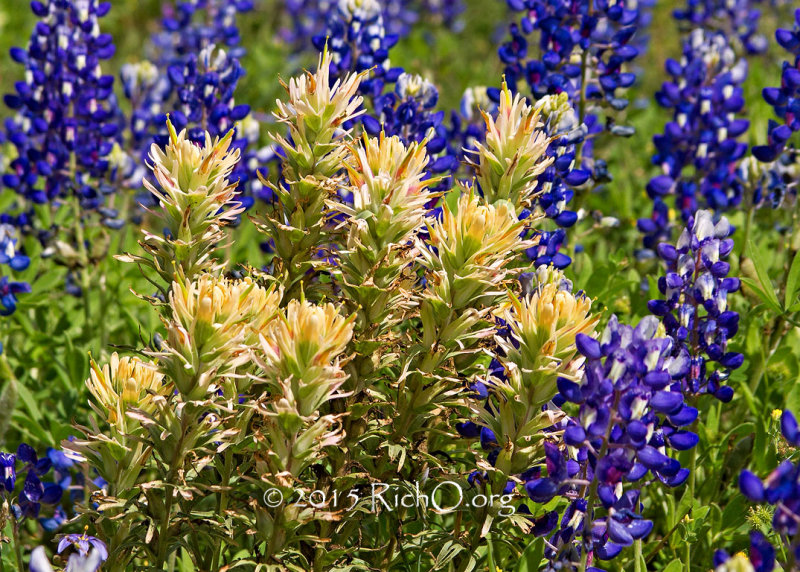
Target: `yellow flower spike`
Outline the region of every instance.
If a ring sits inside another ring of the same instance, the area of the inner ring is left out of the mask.
[[[330,85],[330,76],[331,54],[326,47],[318,61],[317,71],[313,74],[306,72],[298,77],[290,79],[288,84],[282,83],[289,96],[287,104],[277,99],[277,110],[274,114],[277,119],[291,127],[294,146],[281,137],[277,138],[279,143],[288,145],[288,149],[297,153],[305,152],[300,147],[310,147],[315,143],[327,146],[334,138],[336,129],[342,124],[362,114],[364,110],[360,109],[363,98],[357,94],[360,83],[366,72],[358,74],[350,74]],[[294,173],[297,178],[304,173]]]
[[[222,139],[212,140],[207,132],[204,146],[197,145],[187,139],[186,130],[177,133],[169,119],[167,125],[170,135],[170,142],[163,150],[155,143],[151,146],[150,157],[157,181],[169,191],[165,197],[146,180],[145,185],[161,199],[170,201],[177,207],[191,206],[207,197],[217,203],[217,208],[230,201],[235,195],[235,187],[228,180],[240,154],[238,149],[230,150],[233,132],[229,131]],[[236,215],[227,215],[231,218]]]
[[[438,195],[425,191],[429,186],[438,182],[440,178],[425,179],[425,169],[429,161],[426,148],[427,140],[411,143],[407,148],[397,136],[388,137],[382,132],[378,138],[365,136],[361,139],[348,146],[349,156],[344,165],[347,171],[353,200],[352,206],[341,202],[327,201],[330,207],[349,216],[352,222],[367,221],[367,236],[360,232],[359,241],[365,246],[375,245],[377,250],[389,244],[403,243],[409,239],[408,234],[423,226],[427,212],[426,204]]]
[[[154,408],[152,401],[153,394],[161,394],[164,390],[163,375],[158,372],[154,364],[145,362],[137,357],[121,357],[115,352],[108,363],[101,368],[93,359],[90,363],[90,376],[86,381],[86,385],[100,407],[97,412],[104,417],[110,425],[116,426],[118,430],[123,431],[126,423],[124,414],[128,406],[151,412]]]
[[[519,349],[509,340],[498,339],[499,344],[505,349],[510,360],[524,370],[561,369],[566,367],[575,354],[575,337],[580,333],[591,335],[599,318],[590,314],[591,302],[587,297],[574,294],[563,286],[563,274],[554,271],[549,282],[542,284],[527,298],[520,299],[510,293],[511,308],[506,311],[505,317],[514,340],[519,343]]]
[[[258,334],[263,331],[267,324],[276,314],[281,297],[281,292],[273,287],[264,288],[255,284],[249,276],[239,280],[232,280],[207,274],[203,274],[193,283],[174,282],[170,297],[170,304],[175,320],[188,330],[200,324],[208,326],[214,336],[243,337],[243,341],[249,345],[256,345]]]
[[[456,212],[446,207],[443,212],[442,221],[433,223],[430,230],[432,244],[443,247],[447,253],[451,255],[454,269],[469,264],[492,266],[504,263],[510,253],[526,248],[530,245],[519,238],[519,233],[524,223],[518,219],[513,209],[505,202],[494,204],[483,204],[477,195],[471,191],[459,198]]]
[[[472,162],[487,202],[492,203],[502,200],[510,201],[518,211],[530,206],[536,193],[537,179],[554,159],[546,157],[546,150],[551,141],[543,129],[544,125],[540,118],[541,108],[528,106],[521,95],[512,96],[504,80],[496,119],[482,111],[486,127],[485,143],[476,145],[477,162]]]
[[[221,266],[211,256],[224,239],[222,227],[237,218],[245,209],[236,200],[236,184],[228,180],[239,158],[239,149],[231,149],[233,130],[229,131],[224,138],[213,140],[207,132],[204,145],[197,145],[187,139],[186,129],[178,133],[172,123],[168,120],[169,142],[163,149],[153,143],[150,152],[151,168],[157,184],[145,179],[144,186],[159,199],[160,210],[153,213],[159,218],[157,234],[143,230],[144,238],[140,244],[147,254],[146,257],[128,254],[116,257],[120,260],[143,264],[155,270],[167,285],[172,282],[176,274],[192,278],[204,271],[217,271]],[[169,230],[167,238],[161,231],[164,227]]]
[[[743,552],[739,552],[725,562],[721,564],[714,569],[714,572],[754,572],[754,568],[749,558]]]
[[[503,283],[509,271],[507,267],[514,259],[514,254],[533,245],[533,241],[520,239],[523,226],[540,215],[535,215],[525,221],[519,221],[512,205],[505,200],[494,204],[486,204],[470,189],[468,193],[462,194],[455,210],[446,204],[441,219],[428,222],[429,245],[436,247],[435,254],[427,245],[421,244],[419,250],[423,263],[432,273],[430,280],[433,287],[430,295],[458,309],[493,302],[481,299],[488,294],[495,296],[500,293],[496,289]]]
[[[281,390],[285,393],[290,390],[292,403],[300,416],[307,417],[316,411],[345,380],[346,376],[338,364],[338,360],[352,337],[355,315],[342,316],[333,304],[316,305],[306,301],[291,300],[279,319],[273,321],[261,337],[261,365],[268,379],[278,387],[287,386]]]
[[[237,281],[204,273],[194,282],[175,282],[170,293],[169,302],[171,317],[166,322],[167,331],[166,350],[157,354],[164,372],[168,372],[182,394],[192,399],[201,399],[212,384],[219,385],[222,379],[242,367],[250,367],[252,350],[259,344],[259,337],[276,316],[282,295],[280,290],[258,286],[248,277]]]

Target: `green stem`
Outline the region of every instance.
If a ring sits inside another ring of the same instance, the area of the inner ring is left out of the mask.
[[[417,371],[407,377],[402,389],[407,392],[409,385],[413,385],[411,397],[406,407],[400,407],[401,414],[395,425],[396,429],[392,437],[393,441],[396,442],[403,438],[411,439],[412,435],[408,434],[413,420],[413,415],[419,392],[426,382],[426,374],[432,373],[445,361],[442,356],[447,357],[450,352],[446,350],[437,357],[437,349],[444,347],[441,338],[441,333],[452,323],[455,312],[451,309],[444,321],[440,324],[435,324],[435,336],[431,347],[423,354],[416,359],[411,369]],[[398,390],[398,403],[402,404],[400,390]],[[450,307],[454,306],[450,300]]]
[[[186,425],[186,418],[189,415],[184,415],[181,424],[181,435],[178,444],[175,457],[174,456],[165,483],[165,502],[164,511],[159,531],[157,561],[157,567],[162,570],[167,560],[170,519],[174,496],[175,496],[175,487],[174,482],[179,468],[182,465],[184,457],[183,451],[185,434],[187,430]]]
[[[581,563],[579,568],[579,572],[586,572],[588,564],[589,543],[591,542],[591,538],[590,534],[594,505],[597,499],[598,481],[595,477],[591,484],[584,517],[584,523],[582,544],[581,551]],[[608,450],[607,441],[604,441],[601,451],[598,458],[603,458]]]
[[[496,572],[497,568],[495,564],[492,540],[491,536],[491,532],[487,532],[486,538],[487,544],[487,557],[489,569],[490,572]]]
[[[754,208],[750,207],[747,212],[745,223],[744,233],[739,255],[739,264],[741,267],[741,262],[743,258],[748,244],[752,226],[754,217]]]
[[[642,539],[637,539],[634,543],[635,560],[634,565],[634,572],[643,572],[642,565],[643,558],[642,549]],[[646,563],[645,566],[646,569]]]
[[[17,404],[18,390],[19,383],[9,364],[5,353],[0,353],[0,381],[3,382],[0,386],[0,408],[4,414],[0,418],[0,443],[4,443],[5,439],[6,433],[10,425],[12,416]]]
[[[19,522],[15,520],[12,527],[13,535],[13,539],[15,555],[19,572],[25,572],[25,569],[22,552],[22,547],[20,542],[19,533]]]
[[[166,559],[168,547],[167,543],[169,524],[173,501],[173,497],[175,493],[173,484],[174,476],[173,471],[171,471],[165,484],[165,493],[166,495],[164,511],[161,524],[159,530],[157,565],[158,569],[163,569]]]
[[[387,547],[382,558],[382,564],[386,570],[390,569],[391,563],[393,559],[396,545],[397,543],[397,534],[392,534],[387,545]],[[318,569],[316,568],[320,563],[318,558],[315,558],[315,571]]]
[[[695,497],[696,483],[697,456],[697,446],[691,449],[690,457],[688,490],[690,499],[694,502]],[[686,541],[684,549],[684,562],[687,572],[691,571],[691,543],[687,542]],[[698,423],[696,419],[691,428],[693,432],[697,433],[697,427]],[[691,509],[688,513],[691,514]]]
[[[690,514],[691,508],[687,512],[678,519],[670,530],[661,539],[654,549],[649,553],[645,559],[646,564],[651,562],[660,552],[662,548],[666,545],[672,535],[677,529],[683,519]]]
[[[775,322],[773,331],[769,337],[765,339],[766,345],[758,362],[756,363],[752,373],[750,373],[750,385],[752,393],[756,392],[766,372],[767,366],[770,360],[778,348],[784,337],[786,324],[784,318],[780,317]]]
[[[82,220],[80,202],[78,196],[73,194],[72,200],[73,204],[73,218],[74,230],[81,269],[81,285],[83,293],[82,297],[85,319],[84,334],[92,327],[90,300],[91,278],[89,274],[89,257],[85,242],[85,237]]]
[[[491,540],[491,516],[489,503],[488,503],[482,510],[482,516],[475,521],[480,524],[475,527],[468,546],[467,556],[462,559],[458,568],[458,572],[465,572],[470,564],[471,558],[478,546],[482,537],[482,531],[486,528],[487,550],[487,559],[491,572],[496,572],[494,561],[493,546]],[[506,477],[499,473],[494,475],[493,481],[492,485],[484,484],[484,492],[487,496],[498,493],[503,487],[506,481]]]
[[[178,552],[175,551],[171,552],[168,558],[168,562],[167,569],[168,567],[168,572],[174,572],[177,557],[177,553]]]
[[[583,127],[586,114],[587,100],[587,85],[589,65],[589,50],[584,50],[581,55],[581,73],[580,71],[581,82],[578,107],[578,125]],[[583,204],[586,197],[591,191],[591,189],[575,189],[575,204],[578,205],[575,209],[577,211]],[[580,169],[582,164],[582,154],[586,138],[584,137],[576,148],[575,161],[574,163],[576,168]],[[592,10],[592,4],[590,1],[589,8],[590,17]]]
[[[578,115],[578,125],[583,125],[586,111],[587,98],[586,97],[586,90],[589,50],[584,50],[581,55],[581,87],[579,96]],[[575,158],[575,165],[580,168],[582,157],[582,152],[585,140],[584,138],[577,146]]]
[[[284,524],[284,513],[282,507],[278,507],[278,511],[273,521],[272,526],[273,528],[267,548],[265,556],[269,558],[274,558],[280,548],[282,548],[284,538],[284,534],[282,528]]]
[[[18,381],[10,366],[5,353],[1,353],[0,356],[0,379],[12,381]]]
[[[584,518],[584,522],[582,535],[581,562],[578,572],[586,572],[588,564],[588,556],[591,539],[591,535],[592,521],[594,517],[594,506],[597,500],[599,482],[595,474],[590,486]],[[608,450],[611,430],[615,422],[616,412],[618,408],[621,396],[619,392],[616,392],[614,404],[611,410],[602,446],[597,458],[600,459],[604,458]]]
[[[232,450],[229,448],[225,450],[225,455],[222,479],[222,489],[217,499],[217,515],[221,518],[227,508],[228,498],[227,488],[229,487],[233,459]],[[217,542],[217,548],[214,554],[212,566],[212,570],[218,570],[225,544],[220,538]]]
[[[488,516],[488,512],[485,512],[483,518],[479,521],[480,525],[476,527],[470,539],[468,549],[458,568],[458,572],[466,572],[471,561],[471,557],[480,542],[481,535],[481,531]]]

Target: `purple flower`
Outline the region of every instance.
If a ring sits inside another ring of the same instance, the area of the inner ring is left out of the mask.
[[[241,45],[236,19],[237,15],[253,10],[252,0],[225,1],[221,0],[201,0],[194,2],[182,2],[174,9],[166,10],[162,23],[162,31],[151,39],[157,51],[152,62],[124,65],[121,71],[123,89],[133,108],[129,124],[134,143],[144,166],[151,143],[165,144],[167,138],[166,121],[168,116],[177,130],[187,129],[189,139],[201,144],[204,140],[206,130],[213,137],[223,137],[230,129],[235,129],[233,147],[241,150],[242,156],[232,175],[232,181],[237,181],[245,194],[240,200],[246,208],[252,207],[254,195],[271,201],[272,193],[260,183],[257,174],[266,175],[266,167],[261,166],[273,157],[269,150],[256,148],[259,138],[258,123],[250,116],[250,106],[234,101],[239,80],[246,74],[239,61],[245,52]],[[144,173],[141,167],[132,167],[128,175],[131,187],[139,187]],[[152,198],[143,195],[141,202],[146,206]]]
[[[666,71],[671,78],[656,95],[656,100],[661,107],[672,111],[672,118],[666,125],[663,132],[652,139],[657,149],[652,161],[662,171],[647,184],[647,192],[654,204],[652,218],[639,220],[638,227],[644,235],[644,248],[654,251],[660,241],[670,239],[671,231],[667,202],[672,202],[686,223],[699,207],[723,211],[736,207],[742,202],[743,186],[737,168],[747,149],[747,144],[738,140],[749,126],[749,122],[739,116],[744,106],[742,84],[747,76],[747,60],[738,59],[724,34],[711,32],[697,28],[684,39],[682,61],[666,60]]]
[[[644,537],[653,529],[653,523],[642,516],[638,490],[631,484],[644,478],[648,472],[668,486],[679,486],[688,476],[688,472],[668,452],[693,448],[697,442],[697,435],[683,428],[694,420],[697,410],[685,404],[680,377],[685,374],[688,358],[681,352],[673,352],[673,339],[655,337],[659,322],[652,316],[644,319],[635,327],[620,324],[614,316],[598,339],[579,334],[575,343],[586,359],[582,381],[578,384],[562,378],[558,385],[562,399],[579,405],[578,413],[563,423],[563,442],[576,452],[568,460],[560,448],[549,447],[547,457],[547,476],[535,475],[525,487],[532,500],[545,503],[558,493],[572,499],[579,495],[583,504],[570,504],[546,551],[551,562],[578,563],[584,545],[599,559],[612,559],[635,540]]]
[[[0,279],[0,304],[3,308],[0,308],[0,315],[5,316],[13,314],[16,309],[18,301],[17,296],[18,294],[31,292],[31,285],[25,282],[11,282],[8,276],[2,276]]]
[[[71,546],[75,548],[81,556],[87,556],[91,548],[95,549],[103,561],[107,560],[108,554],[105,543],[95,537],[91,536],[87,534],[88,528],[87,526],[83,533],[79,534],[75,533],[65,535],[60,539],[57,550],[60,555],[62,553]]]
[[[442,25],[457,31],[461,28],[462,22],[460,17],[465,8],[464,0],[384,0],[380,2],[382,13],[388,33],[402,38],[410,33],[414,25],[420,22]],[[333,0],[286,0],[285,9],[291,19],[291,26],[281,30],[281,38],[297,51],[304,50],[309,39],[323,35],[328,21],[339,7],[339,4],[348,4],[353,2]]]
[[[510,39],[499,48],[499,57],[505,66],[504,77],[511,91],[523,91],[526,84],[533,98],[542,103],[545,96],[562,96],[570,113],[559,113],[559,119],[547,127],[548,134],[554,137],[547,154],[555,160],[540,178],[538,207],[561,228],[568,228],[577,221],[577,213],[566,210],[577,188],[586,192],[611,180],[605,160],[593,157],[593,139],[604,130],[613,135],[628,136],[633,134],[633,127],[615,124],[615,114],[629,104],[620,92],[634,83],[636,75],[629,68],[641,49],[632,42],[639,24],[646,23],[640,17],[640,9],[636,2],[593,2],[566,0],[507,0],[509,7],[521,17],[510,26]],[[540,236],[539,245],[527,254],[538,265],[554,264],[559,269],[572,261],[558,250],[565,241],[566,234],[560,230]],[[500,93],[492,89],[489,93],[496,99]]]
[[[105,558],[96,549],[87,555],[82,555],[77,553],[70,555],[64,572],[96,572],[100,567]],[[30,561],[30,572],[53,572],[53,568],[47,558],[44,548],[40,546],[33,550]]]
[[[753,8],[752,0],[687,0],[684,6],[673,10],[673,16],[678,22],[689,29],[700,28],[708,30],[721,32],[736,39],[743,49],[739,50],[751,54],[763,53],[767,48],[767,39],[758,34],[758,26],[760,18],[760,10]]]
[[[685,389],[689,394],[709,393],[724,401],[730,401],[733,391],[725,383],[731,371],[743,365],[743,355],[729,350],[727,341],[738,332],[739,315],[728,309],[727,296],[739,289],[739,279],[727,277],[729,266],[725,260],[733,249],[732,228],[724,215],[715,223],[710,211],[700,210],[688,222],[675,246],[662,242],[657,248],[659,255],[666,264],[666,274],[659,279],[658,286],[662,298],[649,301],[648,307],[653,314],[660,317],[668,334],[674,342],[673,356],[684,356],[674,363],[671,375],[684,378]]]
[[[14,491],[16,479],[16,457],[14,454],[0,453],[0,468],[2,471],[3,484],[7,492],[10,493]]]
[[[786,460],[781,463],[763,481],[749,470],[742,470],[739,479],[739,486],[742,494],[752,501],[758,503],[766,503],[774,506],[772,525],[774,532],[781,537],[782,542],[795,557],[800,554],[800,544],[798,538],[800,515],[800,464],[796,464],[790,460]],[[776,564],[776,550],[760,532],[752,531],[751,538],[750,561],[757,572],[768,572],[774,569]],[[797,433],[797,425],[794,415],[787,410],[783,412],[781,420],[781,432],[790,444],[796,445]],[[783,569],[787,569],[786,563],[782,563]]]
[[[100,62],[114,55],[114,47],[111,36],[100,32],[98,20],[109,11],[111,3],[92,0],[82,2],[50,0],[46,2],[32,2],[31,7],[40,20],[35,27],[27,50],[12,48],[12,57],[25,67],[25,79],[15,84],[16,92],[5,96],[5,102],[17,115],[5,123],[7,140],[15,146],[17,155],[3,178],[3,184],[34,204],[42,204],[65,197],[77,196],[83,208],[93,210],[103,205],[105,196],[110,190],[106,178],[113,170],[109,156],[115,141],[119,140],[118,111],[113,93],[113,77],[101,73]]]
[[[794,166],[796,159],[796,143],[791,138],[800,128],[800,9],[794,13],[794,24],[792,29],[778,29],[775,36],[778,44],[793,56],[782,63],[781,82],[779,86],[765,88],[762,93],[764,100],[772,107],[778,119],[769,121],[766,144],[752,147],[752,154],[756,160],[767,164],[756,183],[754,204],[759,205],[768,201],[773,208],[780,206],[788,196],[796,197],[795,183],[796,177]]]
[[[3,490],[10,495],[14,493],[18,475],[25,475],[23,486],[11,508],[12,513],[17,520],[27,517],[32,518],[38,518],[43,504],[56,506],[61,502],[64,490],[59,483],[51,482],[43,482],[42,478],[50,471],[53,465],[51,459],[47,457],[39,458],[33,448],[27,444],[21,443],[18,448],[16,454],[0,453],[0,469],[3,480]],[[55,526],[58,521],[62,522],[66,519],[58,517],[58,507],[55,507],[56,514],[52,517],[40,519],[43,525],[47,527]],[[17,471],[17,461],[22,462],[22,467]]]

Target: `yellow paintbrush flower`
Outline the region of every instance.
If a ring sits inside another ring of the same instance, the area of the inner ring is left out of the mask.
[[[423,246],[421,252],[427,267],[434,272],[434,284],[440,289],[438,296],[458,309],[466,306],[492,288],[498,286],[505,278],[507,265],[513,261],[514,254],[529,247],[533,243],[520,238],[524,222],[518,219],[513,205],[506,201],[499,201],[495,204],[486,204],[470,191],[460,197],[455,212],[446,204],[441,219],[429,224],[430,244],[438,250],[437,254]]]
[[[221,227],[237,217],[245,209],[234,200],[238,192],[228,178],[239,157],[238,149],[231,150],[232,130],[224,138],[213,140],[207,132],[205,145],[199,146],[186,139],[186,130],[179,134],[168,120],[169,142],[163,150],[154,143],[150,151],[151,166],[157,185],[145,180],[144,186],[157,197],[161,210],[154,213],[158,218],[158,234],[143,230],[144,238],[140,244],[150,257],[127,254],[116,258],[145,265],[155,270],[166,284],[171,284],[176,274],[190,279],[202,272],[216,270],[220,266],[211,256],[224,237]],[[165,227],[168,231],[166,237],[163,231]]]
[[[339,358],[352,338],[354,316],[344,318],[333,304],[317,305],[304,301],[292,300],[261,336],[261,352],[256,352],[256,359],[269,386],[268,398],[258,401],[256,409],[266,421],[257,428],[256,440],[264,449],[257,454],[256,464],[260,471],[272,473],[279,482],[290,487],[294,479],[314,460],[322,447],[335,445],[341,440],[340,415],[320,415],[320,407],[334,396],[347,377],[339,364]]]
[[[499,110],[496,119],[484,112],[483,116],[486,124],[486,138],[484,144],[476,143],[477,162],[472,163],[477,173],[477,178],[486,199],[490,204],[500,200],[509,200],[517,210],[530,206],[535,193],[537,178],[553,160],[545,155],[550,139],[543,129],[543,124],[540,118],[540,108],[529,106],[521,95],[513,96],[504,81],[500,99]]]
[[[426,175],[425,168],[429,161],[426,149],[427,141],[411,143],[407,148],[397,136],[388,137],[382,132],[378,138],[367,136],[349,147],[351,153],[344,165],[347,170],[353,201],[352,205],[329,202],[330,206],[353,218],[364,221],[369,227],[369,234],[378,250],[388,243],[405,242],[410,232],[422,226],[427,210],[425,205],[435,196],[426,191],[427,187],[436,182],[435,178],[423,180]]]
[[[229,332],[242,332],[244,342],[249,345],[256,345],[258,334],[262,333],[267,323],[275,316],[281,297],[280,292],[273,288],[264,288],[258,285],[249,277],[235,280],[205,274],[192,283],[174,282],[170,297],[170,304],[175,318],[186,328],[208,327],[214,330],[214,334],[235,335]]]
[[[305,417],[314,413],[343,382],[346,376],[338,364],[338,358],[352,338],[354,316],[344,317],[333,304],[317,305],[304,301],[292,300],[278,318],[270,324],[261,339],[261,358],[267,379],[277,386],[289,382],[294,403],[300,416]]]
[[[437,221],[430,226],[431,244],[443,251],[449,264],[455,270],[471,264],[490,267],[502,265],[509,254],[520,249],[520,232],[523,223],[518,219],[514,210],[507,201],[492,205],[483,203],[477,195],[471,193],[460,196],[455,212],[448,207],[444,208],[441,222]]]
[[[170,294],[171,319],[166,322],[167,332],[166,351],[159,354],[163,370],[168,372],[182,394],[192,399],[202,398],[212,384],[219,385],[221,378],[251,361],[251,349],[258,343],[259,335],[265,332],[268,324],[276,315],[282,293],[274,288],[266,289],[256,284],[248,277],[241,280],[231,280],[204,274],[194,282],[174,282]]]
[[[519,344],[518,348],[509,340],[498,337],[498,341],[506,352],[509,360],[524,370],[554,369],[566,366],[576,353],[575,338],[578,333],[591,334],[599,318],[590,314],[591,301],[583,295],[576,295],[567,289],[562,288],[560,279],[554,275],[553,281],[539,285],[529,298],[520,299],[510,294],[511,308],[505,313],[505,319],[511,331],[512,338]]]
[[[350,154],[345,163],[349,183],[346,188],[352,194],[352,204],[342,201],[327,200],[328,207],[336,213],[343,213],[346,217],[338,228],[346,230],[345,247],[339,251],[339,263],[334,271],[343,292],[359,315],[358,328],[387,325],[384,321],[389,312],[400,309],[408,297],[400,284],[409,277],[403,275],[415,257],[412,240],[415,234],[424,224],[427,211],[426,204],[437,196],[427,190],[438,179],[426,177],[425,169],[429,161],[426,149],[426,141],[412,143],[407,146],[397,137],[388,137],[382,132],[378,138],[365,136],[348,147]]]
[[[326,199],[334,195],[342,180],[342,163],[349,152],[345,144],[351,132],[344,127],[345,123],[362,113],[358,88],[363,74],[351,74],[330,84],[331,55],[326,49],[320,57],[317,70],[314,74],[308,72],[284,85],[288,93],[288,101],[278,101],[275,117],[288,128],[290,137],[274,134],[273,138],[284,151],[282,166],[282,182],[276,185],[261,177],[262,183],[273,189],[277,199],[274,211],[257,223],[257,229],[273,241],[275,254],[273,261],[276,275],[281,276],[288,293],[295,298],[301,289],[312,293],[321,286],[310,281],[310,271],[326,263],[316,254],[331,243],[326,226],[325,211]]]
[[[359,108],[363,99],[356,94],[362,76],[358,74],[348,74],[344,79],[338,80],[331,86],[330,79],[331,54],[326,50],[320,55],[316,73],[312,74],[308,72],[290,80],[288,85],[284,84],[290,99],[286,104],[278,99],[276,103],[278,110],[275,115],[281,121],[293,123],[295,119],[300,120],[297,127],[302,134],[304,128],[323,124],[327,122],[336,127],[360,114]]]
[[[714,572],[754,572],[754,568],[750,560],[746,554],[739,552],[725,562],[721,564],[714,569]]]
[[[121,432],[125,432],[126,423],[125,410],[130,407],[150,412],[155,408],[152,402],[153,395],[164,393],[163,376],[153,364],[144,362],[137,357],[119,357],[115,351],[108,363],[101,368],[95,361],[91,361],[90,377],[86,381],[86,385],[100,407],[93,406],[95,411]]]
[[[167,124],[170,136],[169,144],[163,150],[156,144],[152,144],[150,154],[151,168],[162,190],[159,190],[148,181],[144,181],[145,187],[158,197],[167,215],[165,219],[174,237],[185,241],[198,233],[194,231],[198,225],[202,227],[213,220],[218,221],[232,220],[244,210],[240,207],[228,208],[218,214],[219,209],[230,205],[236,196],[235,185],[230,183],[229,177],[239,158],[239,149],[230,149],[233,131],[229,132],[224,138],[212,140],[207,132],[205,146],[199,146],[186,139],[186,130],[177,133],[169,120]]]
[[[331,55],[326,49],[319,59],[317,70],[314,74],[308,72],[283,84],[289,97],[287,102],[276,101],[277,110],[274,114],[277,119],[289,127],[291,134],[291,142],[278,134],[274,137],[286,152],[285,174],[289,181],[298,181],[310,175],[318,179],[333,176],[341,167],[341,163],[347,151],[337,143],[346,133],[342,128],[343,124],[361,114],[362,97],[357,94],[363,74],[351,74],[330,84]]]
[[[507,436],[507,440],[495,463],[495,469],[506,475],[521,472],[541,456],[543,443],[543,429],[556,423],[557,413],[542,408],[557,394],[557,380],[560,376],[573,377],[580,371],[577,366],[575,338],[578,333],[591,334],[597,321],[596,317],[590,316],[591,302],[585,296],[572,294],[561,271],[537,271],[538,278],[545,281],[537,283],[528,297],[520,299],[510,293],[503,317],[510,331],[510,337],[495,336],[501,350],[499,358],[507,373],[505,380],[492,377],[487,385],[495,396],[492,409],[469,405],[480,419],[481,423],[497,434]]]

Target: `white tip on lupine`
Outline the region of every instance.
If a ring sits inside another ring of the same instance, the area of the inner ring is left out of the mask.
[[[707,210],[698,210],[695,216],[693,231],[698,240],[702,241],[713,236],[714,236],[714,224],[713,224],[711,212]]]

